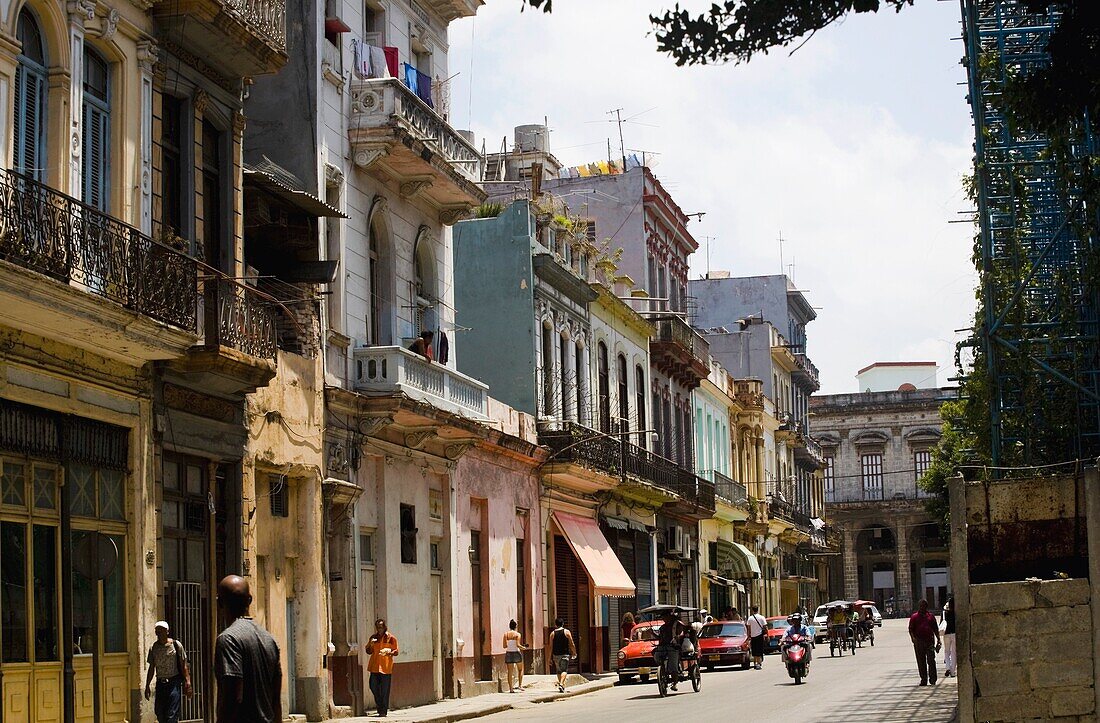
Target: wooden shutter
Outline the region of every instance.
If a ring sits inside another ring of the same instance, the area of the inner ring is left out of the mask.
[[[578,577],[578,565],[571,549],[563,537],[556,535],[554,539],[555,569],[555,597],[556,617],[561,617],[570,630],[577,631],[579,622],[578,597],[579,582]]]
[[[44,129],[46,89],[45,76],[40,70],[21,62],[17,69],[15,88],[14,166],[16,171],[27,175],[39,181],[45,181]]]
[[[82,195],[85,203],[101,211],[107,212],[107,203],[108,149],[109,117],[106,111],[86,98],[83,108]]]

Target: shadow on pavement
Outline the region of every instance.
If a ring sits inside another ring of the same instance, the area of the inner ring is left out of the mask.
[[[920,687],[916,671],[889,675],[879,688],[867,691],[864,695],[850,701],[840,710],[835,711],[835,715],[841,715],[845,721],[873,721],[877,723],[896,723],[912,721],[950,720],[957,708],[957,687],[953,680],[950,684],[942,679],[936,686]]]

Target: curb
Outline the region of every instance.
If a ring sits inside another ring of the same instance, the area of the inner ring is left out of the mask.
[[[617,681],[613,678],[596,681],[578,686],[578,689],[568,690],[564,693],[553,693],[536,698],[532,698],[529,702],[538,703],[545,703],[557,700],[570,698],[613,687]]]
[[[541,704],[579,696],[613,687],[617,680],[611,679],[595,681],[579,686],[574,690],[568,690],[564,693],[553,693],[521,701],[500,703],[480,710],[448,714],[431,718],[419,719],[416,723],[450,723],[487,716],[516,709],[518,705],[528,703]]]

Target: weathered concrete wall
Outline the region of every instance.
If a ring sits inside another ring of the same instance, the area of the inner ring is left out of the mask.
[[[972,643],[970,661],[974,682],[974,718],[983,721],[1015,721],[1023,719],[1066,720],[1095,720],[1093,636],[1089,581],[1084,579],[974,584],[970,589],[969,639]]]
[[[1096,555],[1086,555],[1085,538],[1094,539],[1090,552],[1099,552],[1097,514],[1085,516],[1086,507],[1097,511],[1100,502],[1095,468],[1082,475],[988,482],[964,482],[961,477],[951,481],[951,535],[957,614],[959,721],[1007,721],[1028,720],[1095,721],[1098,708],[1096,679],[1097,617],[1092,601],[1100,584],[1096,575],[1088,579],[1088,566],[1097,567]]]

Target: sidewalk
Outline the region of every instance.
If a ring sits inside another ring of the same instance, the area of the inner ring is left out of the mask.
[[[524,675],[525,690],[514,693],[494,693],[463,699],[448,699],[431,704],[403,709],[391,709],[385,720],[422,723],[449,723],[498,713],[513,709],[585,694],[609,688],[616,682],[617,676],[613,674],[598,676],[586,676],[588,680],[572,673],[568,679],[568,685],[565,693],[559,693],[555,686],[556,677],[552,675]],[[366,723],[380,719],[373,715],[361,717],[334,719],[329,723]]]

